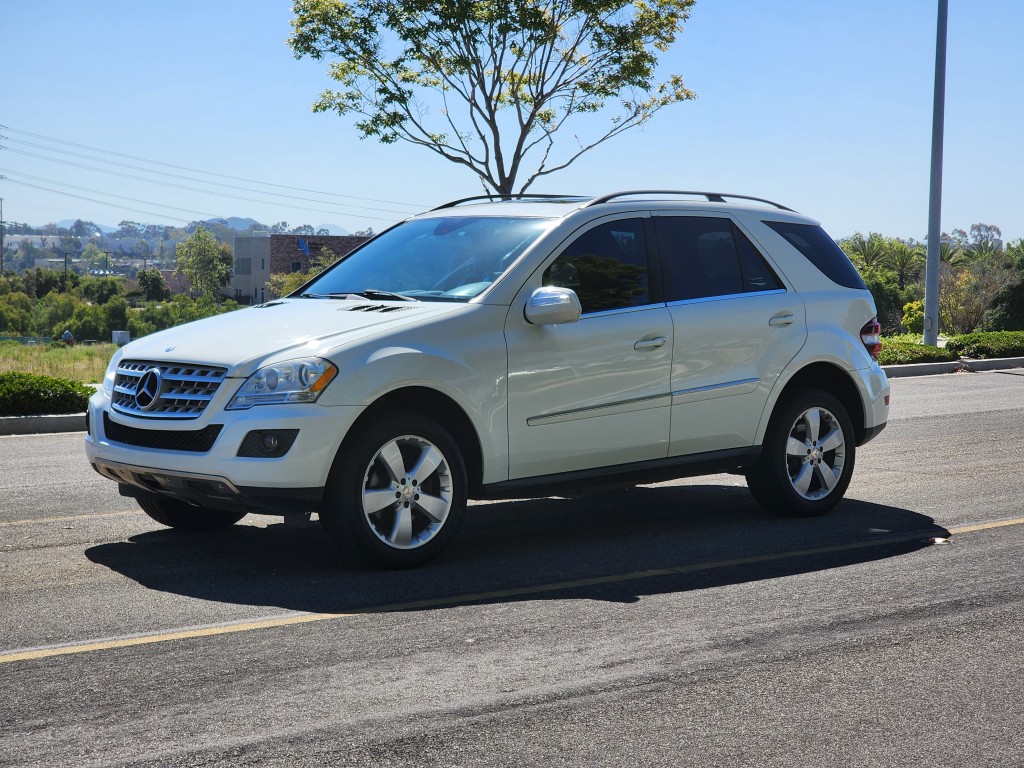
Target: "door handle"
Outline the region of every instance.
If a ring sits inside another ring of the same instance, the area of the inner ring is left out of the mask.
[[[651,350],[661,348],[666,342],[668,338],[662,336],[650,339],[644,339],[637,341],[634,345],[634,349],[638,351]]]
[[[795,322],[795,314],[788,312],[780,312],[772,317],[769,321],[769,326],[776,327],[783,327],[791,325]]]

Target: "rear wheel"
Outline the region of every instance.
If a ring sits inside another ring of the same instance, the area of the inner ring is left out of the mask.
[[[815,516],[823,514],[835,506],[842,498],[851,480],[855,456],[855,439],[851,421],[843,404],[833,396],[819,390],[810,390],[795,395],[781,405],[772,419],[765,437],[762,454],[756,465],[747,472],[748,487],[761,505],[775,512],[798,516]]]
[[[189,504],[179,500],[154,495],[138,496],[135,500],[146,514],[160,524],[177,529],[195,531],[206,531],[227,528],[239,521],[247,513],[211,509]]]
[[[439,555],[451,542],[461,524],[466,505],[467,485],[465,465],[458,445],[445,428],[428,418],[412,413],[390,413],[368,424],[348,439],[337,459],[326,489],[320,512],[321,522],[333,540],[344,550],[374,564],[395,568],[418,567]]]

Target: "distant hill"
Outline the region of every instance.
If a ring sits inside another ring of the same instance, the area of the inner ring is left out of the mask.
[[[259,229],[265,228],[261,223],[251,218],[230,217],[226,218],[209,219],[202,223],[220,224],[236,231],[245,231],[254,226]]]
[[[224,229],[236,232],[245,232],[250,230],[261,231],[270,231],[271,227],[252,218],[234,217],[208,219],[200,222],[195,222],[185,227],[177,228],[189,233],[193,232],[196,224],[204,224],[213,230],[220,230],[222,238],[230,235]],[[348,230],[335,224],[319,224],[313,228],[317,230],[327,230],[331,236],[342,236],[351,234]],[[92,222],[84,222],[89,227],[94,227],[106,236],[119,231],[119,227],[99,224]],[[55,223],[56,227],[63,230],[73,230],[77,220],[66,219]],[[30,230],[42,230],[42,227],[29,227]],[[139,225],[139,229],[147,225]]]
[[[56,226],[65,229],[71,229],[75,224],[76,220],[67,219],[56,222]],[[98,224],[93,224],[102,232],[109,235],[111,233],[117,231],[117,227]]]

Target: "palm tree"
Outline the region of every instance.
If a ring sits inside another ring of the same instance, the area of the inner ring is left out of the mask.
[[[920,245],[907,243],[897,239],[893,239],[888,242],[883,259],[883,264],[895,273],[900,291],[905,290],[907,284],[913,282],[919,276],[925,260],[925,255]]]
[[[885,245],[884,238],[876,233],[870,233],[866,239],[860,231],[838,243],[856,266],[860,269],[871,267],[881,262],[885,254]]]

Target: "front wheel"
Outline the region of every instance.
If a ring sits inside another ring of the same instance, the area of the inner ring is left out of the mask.
[[[210,531],[229,527],[239,521],[247,513],[209,509],[167,497],[154,495],[136,497],[137,503],[148,516],[160,524],[176,529],[194,531]]]
[[[422,565],[436,557],[450,544],[462,522],[467,499],[467,482],[465,465],[458,445],[446,429],[431,419],[412,413],[390,413],[363,427],[346,441],[329,478],[320,512],[321,522],[334,542],[344,550],[376,565],[394,568],[406,568]]]
[[[755,498],[762,506],[779,513],[806,517],[824,514],[841,500],[851,480],[856,450],[853,428],[845,407],[838,399],[822,391],[812,390],[800,393],[781,404],[768,427],[760,459],[746,474],[748,486]]]

